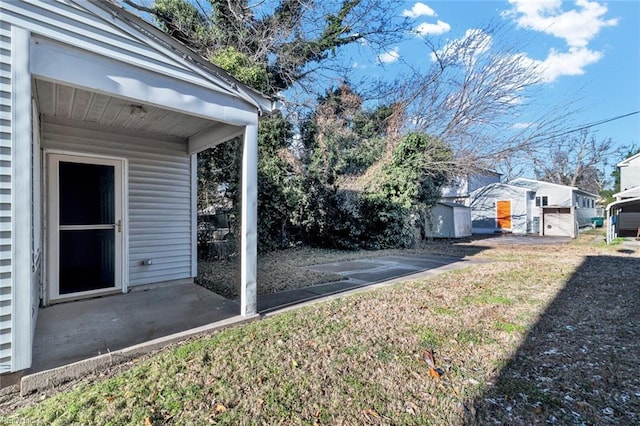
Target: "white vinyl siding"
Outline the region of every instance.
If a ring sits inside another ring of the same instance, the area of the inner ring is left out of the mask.
[[[72,127],[67,123],[48,122],[48,118],[43,119],[43,149],[124,158],[128,160],[127,210],[128,216],[124,231],[128,238],[128,279],[128,285],[132,286],[192,277],[192,257],[196,248],[191,246],[192,224],[191,158],[186,151],[186,143],[178,138],[163,136],[131,135],[116,129],[91,129]],[[152,260],[151,265],[143,265],[146,260]]]
[[[0,39],[2,48],[0,50],[0,233],[3,237],[0,246],[0,374],[11,371],[12,335],[12,243],[10,238],[12,225],[12,196],[11,192],[12,152],[11,125],[12,121],[11,98],[11,26],[5,22],[0,22]]]
[[[636,187],[640,187],[640,155],[636,154],[636,155],[623,161],[624,166],[619,167],[620,179],[620,187],[621,191],[629,190]]]

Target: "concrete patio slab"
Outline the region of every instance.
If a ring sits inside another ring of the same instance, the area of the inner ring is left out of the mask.
[[[33,351],[33,365],[25,374],[31,374],[102,354],[106,354],[126,347],[233,317],[239,315],[240,309],[236,303],[194,284],[177,284],[169,286],[86,300],[59,304],[40,309],[36,329]]]
[[[306,302],[345,292],[348,292],[381,283],[394,283],[399,281],[423,278],[470,265],[481,261],[473,259],[445,256],[419,255],[411,255],[407,256],[386,256],[377,258],[313,265],[306,268],[313,271],[337,274],[345,278],[343,280],[321,284],[299,289],[290,290],[258,296],[258,311],[263,314]]]
[[[421,270],[420,268],[408,267],[402,267],[385,265],[377,269],[369,271],[351,273],[348,275],[350,279],[372,283],[387,280],[395,277],[407,275]]]
[[[456,264],[458,268],[471,261],[464,258],[448,256],[424,255],[399,255],[397,256],[386,256],[370,259],[331,263],[309,266],[308,269],[313,271],[331,273],[340,275],[349,280],[355,281],[361,284],[374,283],[405,276],[419,272],[432,269],[440,268],[447,265]]]

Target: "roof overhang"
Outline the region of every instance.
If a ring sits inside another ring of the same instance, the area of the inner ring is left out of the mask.
[[[222,92],[209,89],[187,82],[108,58],[42,37],[34,36],[31,43],[30,54],[30,70],[33,76],[44,80],[84,89],[94,92],[131,100],[194,116],[236,125],[256,124],[258,116],[256,109],[239,98]]]
[[[623,160],[616,165],[618,167],[625,167],[629,166],[630,162],[636,159],[640,158],[640,153],[638,153],[636,154]]]
[[[631,198],[640,197],[640,187],[633,187],[635,188],[628,189],[612,195],[615,198]]]
[[[607,205],[606,210],[608,212],[610,212],[611,208],[616,207],[623,206],[627,204],[640,204],[640,197],[636,197],[634,198],[630,198],[614,202]]]

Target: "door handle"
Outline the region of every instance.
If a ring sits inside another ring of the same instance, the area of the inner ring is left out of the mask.
[[[116,228],[118,233],[122,232],[122,220],[118,220],[116,224]]]

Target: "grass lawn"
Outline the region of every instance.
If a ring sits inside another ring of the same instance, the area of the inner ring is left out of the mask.
[[[426,279],[334,299],[219,332],[132,362],[118,372],[69,384],[54,396],[42,400],[36,395],[17,403],[0,400],[0,407],[22,407],[0,420],[0,424],[209,424],[341,424],[638,424],[640,420],[640,289],[640,248],[603,247],[595,234],[588,234],[561,246],[492,245],[486,239],[456,247],[491,261]],[[434,350],[436,365],[445,372],[439,379],[430,376],[421,351]]]

